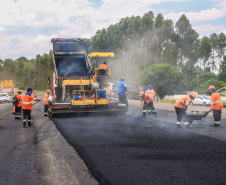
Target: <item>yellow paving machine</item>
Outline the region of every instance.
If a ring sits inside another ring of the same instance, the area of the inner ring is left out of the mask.
[[[107,94],[105,89],[105,85],[107,84],[111,74],[111,71],[109,67],[102,69],[97,67],[92,69],[91,63],[88,57],[114,57],[114,53],[91,53],[88,55],[86,51],[86,39],[78,38],[69,39],[59,38],[55,38],[51,40],[53,47],[53,51],[55,71],[53,75],[53,92],[49,99],[48,114],[50,118],[55,114],[73,113],[84,112],[105,112],[112,113],[110,112],[119,113],[125,115],[127,108],[118,106],[118,101],[110,99]]]

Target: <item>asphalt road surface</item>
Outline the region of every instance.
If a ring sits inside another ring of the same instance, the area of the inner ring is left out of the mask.
[[[91,173],[97,180],[100,184],[127,185],[173,184],[177,185],[188,184],[198,185],[203,184],[208,185],[226,184],[226,177],[225,173],[226,163],[226,154],[225,119],[220,128],[213,128],[209,126],[213,121],[212,118],[207,118],[202,125],[194,121],[192,129],[180,128],[175,127],[176,117],[174,112],[157,110],[158,118],[152,115],[145,117],[142,116],[142,111],[136,113],[130,116],[123,116],[83,115],[72,116],[66,115],[57,117],[52,119],[56,126],[69,143],[74,147],[89,169]],[[132,101],[134,105],[130,104],[130,111],[127,115],[136,110],[138,102]]]
[[[70,115],[66,114],[55,117],[51,120],[42,116],[42,104],[36,104],[32,113],[34,122],[33,126],[26,128],[22,128],[22,120],[13,120],[9,105],[0,105],[0,112],[4,118],[0,123],[0,184],[94,184],[131,185],[152,185],[160,184],[179,185],[194,184],[215,185],[226,184],[226,177],[225,173],[226,163],[226,121],[222,120],[220,128],[213,128],[209,126],[213,121],[212,117],[207,117],[202,125],[194,120],[192,129],[186,129],[183,124],[181,129],[176,127],[176,117],[174,112],[157,109],[158,117],[151,115],[143,118],[142,111],[137,112],[133,115],[129,115],[137,109],[138,101],[130,101],[130,107],[127,116],[115,116],[86,114]]]
[[[6,103],[0,104],[0,112],[3,118],[0,122],[0,185],[96,185],[98,184],[89,172],[87,168],[74,149],[69,145],[56,128],[52,121],[48,118],[43,116],[43,101],[34,105],[34,109],[32,111],[32,115],[33,125],[29,127],[23,128],[22,124],[22,120],[14,120],[14,116],[12,113],[13,108],[12,103]],[[39,97],[43,99],[43,96]]]

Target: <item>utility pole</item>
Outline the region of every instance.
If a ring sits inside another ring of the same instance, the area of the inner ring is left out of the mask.
[[[197,79],[198,91],[198,96],[199,94],[199,89],[200,85],[199,80],[199,66],[198,69]]]

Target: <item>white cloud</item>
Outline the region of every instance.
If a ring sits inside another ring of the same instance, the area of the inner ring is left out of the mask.
[[[177,21],[181,15],[185,14],[188,19],[192,22],[197,21],[203,21],[214,20],[221,17],[226,16],[226,12],[224,10],[220,9],[213,8],[211,9],[205,10],[198,12],[186,12],[174,13],[170,13],[163,16],[169,19],[173,19],[171,20]]]
[[[0,0],[0,5],[1,9],[0,14],[0,53],[1,59],[8,58],[16,59],[22,55],[30,59],[35,57],[36,55],[48,52],[51,48],[50,39],[56,37],[82,37],[89,38],[95,34],[97,30],[107,28],[110,24],[114,24],[122,18],[139,15],[141,16],[150,11],[151,5],[166,1],[172,1],[176,2],[185,1],[194,1],[192,0],[123,0],[102,0],[102,5],[98,8],[93,8],[92,4],[87,0],[18,0],[15,2],[12,0]],[[214,8],[200,12],[189,12],[187,13],[189,20],[212,20],[215,18],[225,15],[225,11],[221,7],[218,9]],[[177,20],[184,12],[177,14],[167,14],[168,18]],[[16,49],[11,45],[13,41],[17,41]],[[217,1],[216,4],[224,3],[224,1]]]
[[[226,34],[226,27],[224,26],[219,26],[207,24],[203,25],[195,26],[193,28],[200,34],[200,38],[202,38],[204,36],[210,36],[210,34],[215,33],[219,34],[220,33],[222,32]]]

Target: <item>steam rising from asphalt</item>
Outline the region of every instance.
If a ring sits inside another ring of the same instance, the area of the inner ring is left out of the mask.
[[[156,44],[153,38],[153,42],[149,43],[148,44],[144,36],[140,37],[142,38],[126,39],[123,44],[122,49],[123,50],[118,50],[115,52],[115,56],[113,64],[111,65],[112,71],[112,77],[113,81],[120,81],[120,77],[125,77],[125,82],[126,80],[127,85],[132,86],[136,84],[136,82],[138,75],[139,71],[141,71],[148,68],[148,66],[153,65],[154,61],[152,61],[151,56],[153,55],[152,50],[155,46]]]

